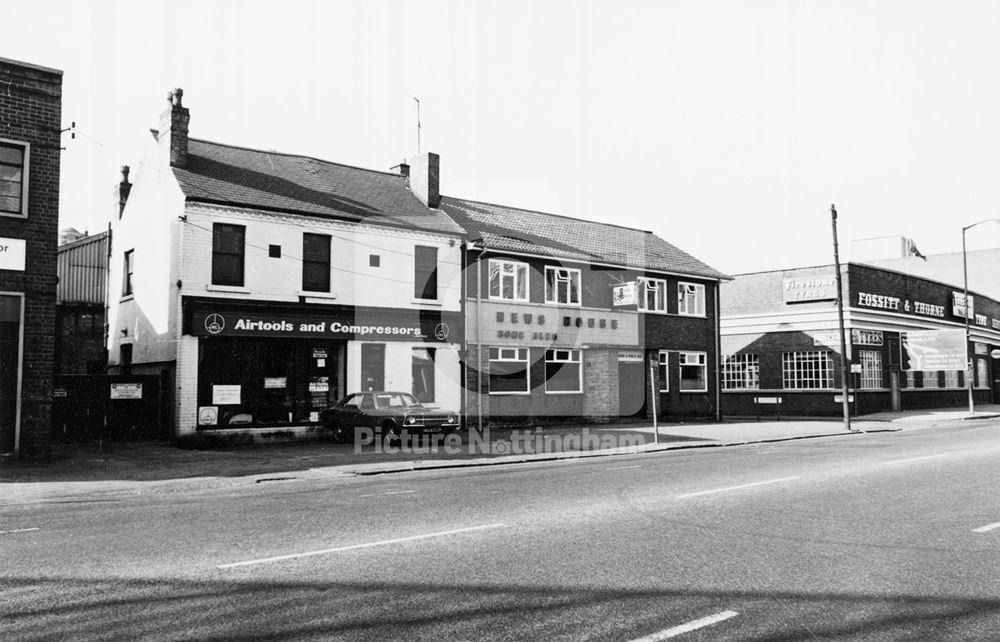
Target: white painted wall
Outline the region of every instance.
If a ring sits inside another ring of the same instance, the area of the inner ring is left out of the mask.
[[[435,347],[435,400],[427,404],[458,412],[461,408],[461,371],[458,345],[453,343],[427,344],[420,342],[385,342],[385,389],[394,391],[413,392],[412,369],[412,349],[417,348]],[[347,393],[357,392],[361,390],[360,369],[362,344],[375,342],[349,341],[347,345]]]

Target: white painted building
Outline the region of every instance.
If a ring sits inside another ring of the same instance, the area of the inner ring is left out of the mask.
[[[162,375],[173,412],[174,437],[198,434],[248,434],[257,439],[314,432],[320,410],[347,393],[370,389],[411,391],[428,404],[459,411],[461,400],[461,229],[438,209],[438,156],[426,153],[394,173],[367,170],[300,156],[248,149],[187,138],[189,114],[177,89],[134,175],[119,217],[112,224],[109,362],[114,371]]]

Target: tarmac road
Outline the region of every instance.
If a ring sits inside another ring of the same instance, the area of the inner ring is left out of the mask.
[[[633,640],[638,639],[765,640],[836,639],[865,640],[995,640],[1000,634],[1000,601],[995,570],[1000,566],[1000,465],[1000,421],[942,422],[926,429],[732,447],[361,477],[277,475],[255,483],[201,488],[198,493],[122,491],[0,506],[3,605],[0,639],[166,639]]]

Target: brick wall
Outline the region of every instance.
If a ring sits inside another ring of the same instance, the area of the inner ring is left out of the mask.
[[[28,209],[26,218],[0,217],[3,228],[2,237],[26,240],[26,263],[24,271],[0,270],[0,291],[24,294],[23,358],[21,362],[21,399],[19,453],[25,456],[45,456],[51,449],[51,396],[53,367],[55,291],[56,285],[56,251],[58,239],[59,176],[62,72],[0,58],[0,139],[30,144],[28,169],[26,173]]]

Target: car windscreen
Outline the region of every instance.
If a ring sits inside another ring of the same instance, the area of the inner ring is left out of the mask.
[[[420,407],[421,405],[415,398],[410,395],[401,393],[378,393],[374,395],[376,406],[379,409],[407,408]]]

